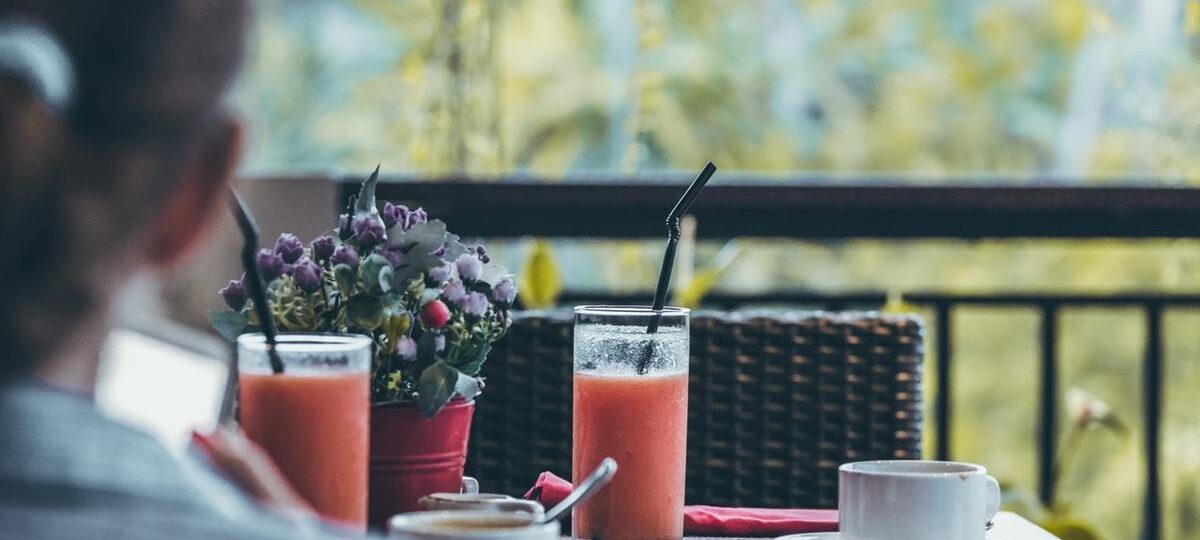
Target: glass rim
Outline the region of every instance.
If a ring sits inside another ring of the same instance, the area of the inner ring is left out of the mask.
[[[663,316],[687,316],[692,311],[688,308],[673,306],[665,306],[657,313],[651,306],[637,305],[581,305],[573,308],[574,315],[607,316],[642,317],[649,317],[659,313]]]
[[[276,335],[276,350],[282,353],[297,352],[350,352],[369,346],[373,343],[372,339],[363,334],[345,333],[293,332],[282,332]],[[238,336],[236,341],[239,347],[254,351],[267,351],[265,334],[259,333],[247,333]]]

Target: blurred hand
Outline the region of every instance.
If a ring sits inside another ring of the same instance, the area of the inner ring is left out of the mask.
[[[193,432],[193,443],[209,456],[218,469],[224,471],[231,480],[253,498],[286,513],[311,517],[315,515],[311,507],[291,486],[264,450],[237,431],[223,427],[218,427],[210,436]]]

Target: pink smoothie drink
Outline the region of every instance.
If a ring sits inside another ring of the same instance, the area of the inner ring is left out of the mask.
[[[612,376],[579,374],[574,377],[574,425],[573,480],[577,484],[607,456],[618,460],[618,472],[609,485],[577,511],[574,523],[574,535],[578,538],[631,539],[677,539],[683,536],[683,510],[687,429],[688,374],[654,376]]]
[[[366,372],[318,376],[258,374],[242,373],[240,377],[240,423],[248,437],[264,449],[298,493],[324,518],[354,529],[365,530],[367,515],[369,377]]]
[[[579,483],[608,456],[619,464],[611,482],[573,512],[573,537],[580,539],[625,540],[676,540],[682,538],[686,466],[688,379],[688,311],[672,307],[663,313],[657,332],[648,335],[646,328],[652,313],[644,307],[582,307],[576,309],[573,397],[573,481]]]
[[[345,527],[365,532],[368,507],[368,453],[369,433],[371,340],[365,336],[344,334],[279,334],[276,350],[284,367],[283,373],[273,373],[262,334],[246,334],[238,338],[239,422],[248,437],[264,449],[288,481],[322,518]]]

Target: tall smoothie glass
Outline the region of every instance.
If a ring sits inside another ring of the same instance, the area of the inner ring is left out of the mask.
[[[676,540],[682,538],[686,450],[689,349],[689,310],[667,307],[661,313],[656,333],[646,331],[655,314],[649,307],[625,306],[583,306],[575,309],[574,345],[573,480],[577,484],[607,456],[618,461],[617,473],[606,487],[573,511],[573,537],[580,539],[626,540]]]
[[[367,336],[324,334],[280,334],[277,339],[277,351],[284,365],[284,373],[272,374],[264,336],[260,334],[247,334],[238,337],[239,401],[239,422],[248,437],[264,448],[290,482],[321,516],[347,527],[365,531],[367,516],[368,448],[369,438],[369,374],[372,358],[372,342]]]

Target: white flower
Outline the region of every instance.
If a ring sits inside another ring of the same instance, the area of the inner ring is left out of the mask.
[[[452,303],[458,304],[464,301],[468,297],[468,292],[462,282],[457,280],[452,280],[447,283],[443,290],[443,295]]]
[[[460,256],[456,261],[456,265],[459,276],[464,282],[472,282],[479,279],[482,273],[483,267],[482,263],[475,254],[467,253]]]
[[[411,360],[416,358],[417,346],[415,341],[410,337],[405,336],[400,338],[397,342],[396,353],[399,357],[405,360]]]
[[[1093,394],[1078,387],[1072,387],[1067,390],[1066,397],[1067,407],[1072,421],[1080,430],[1097,424],[1112,427],[1119,427],[1120,423],[1115,417],[1109,405]]]

